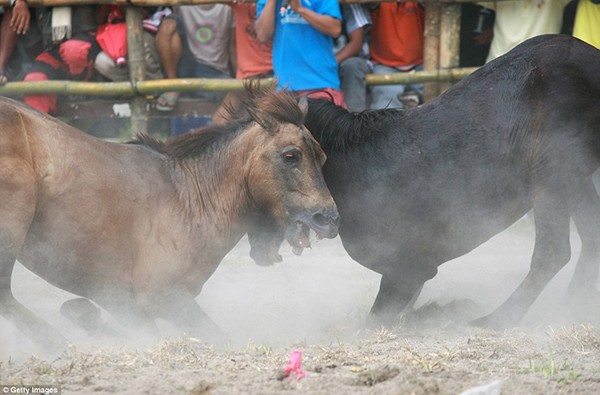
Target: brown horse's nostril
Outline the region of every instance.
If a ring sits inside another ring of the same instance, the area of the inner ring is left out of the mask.
[[[336,208],[327,208],[321,210],[313,215],[312,219],[314,223],[320,226],[325,227],[330,225],[339,226],[340,219]]]

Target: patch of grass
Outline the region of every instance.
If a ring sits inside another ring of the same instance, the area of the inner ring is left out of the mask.
[[[576,350],[582,354],[600,351],[600,337],[594,327],[590,325],[580,325],[569,328],[564,328],[557,332],[552,327],[547,335],[560,346],[567,350]]]
[[[358,385],[372,386],[377,384],[388,380],[393,378],[399,374],[401,370],[396,367],[391,367],[386,365],[378,368],[374,368],[363,371],[358,374]]]
[[[271,346],[267,344],[261,343],[259,344],[247,344],[244,353],[252,355],[258,355],[268,357],[272,355],[273,354],[273,350]]]
[[[436,360],[424,357],[422,357],[419,353],[409,348],[405,348],[412,356],[413,361],[417,363],[421,367],[423,371],[427,373],[431,373],[435,370],[441,368],[441,359],[439,358]]]
[[[560,383],[571,383],[576,380],[581,374],[573,370],[573,366],[567,362],[563,362],[559,364],[555,361],[554,354],[550,346],[548,349],[548,355],[547,359],[540,363],[537,363],[530,359],[528,368],[523,370],[522,373],[541,374],[548,378],[555,380]]]
[[[397,335],[396,335],[390,330],[383,326],[377,330],[373,332],[373,336],[371,341],[370,339],[370,343],[385,343],[393,341],[397,339]]]

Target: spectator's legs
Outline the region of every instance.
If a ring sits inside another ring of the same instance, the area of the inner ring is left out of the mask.
[[[161,24],[155,40],[156,47],[166,78],[177,78],[177,71],[179,62],[183,53],[181,38],[177,30],[177,21],[173,18],[165,18]],[[166,92],[161,94],[157,102],[157,109],[164,111],[172,110],[179,95],[179,92]]]
[[[143,36],[144,51],[145,71],[145,78],[149,80],[164,78],[159,57],[155,45],[155,38],[153,34],[146,31],[144,31]],[[117,65],[117,64],[109,55],[102,51],[100,51],[96,57],[94,66],[98,73],[109,80],[114,81],[128,81],[130,76],[129,73],[129,67]]]
[[[415,83],[417,84],[412,84],[406,85],[404,93],[405,99],[407,94],[413,96],[418,96],[418,101],[417,105],[423,103],[424,99],[424,84],[422,83]],[[415,71],[423,71],[423,65],[419,65],[414,68]],[[414,105],[409,105],[408,107],[411,107],[415,105],[413,104]],[[406,105],[404,106],[407,107]]]
[[[367,88],[365,78],[370,70],[369,66],[365,60],[359,57],[351,57],[343,61],[339,66],[339,72],[341,83],[341,89],[344,94],[345,102],[349,111],[354,112],[362,111],[366,109],[366,92]]]
[[[161,61],[156,47],[155,35],[145,30],[143,33],[144,57],[146,72],[146,79],[151,80],[164,78],[161,65]]]
[[[94,66],[97,72],[104,77],[112,81],[127,81],[129,78],[129,71],[128,67],[119,66],[110,56],[103,51],[100,51],[96,57],[95,61]]]
[[[10,21],[12,14],[12,9],[8,7],[5,7],[0,24],[0,85],[4,85],[8,80],[5,68],[13,52],[18,40],[18,35],[12,28],[10,25]]]
[[[403,108],[403,104],[401,100],[401,97],[405,89],[405,85],[374,85],[371,89],[372,98],[371,109],[396,108]],[[374,74],[389,74],[398,73],[397,69],[379,64],[375,64],[373,71]]]

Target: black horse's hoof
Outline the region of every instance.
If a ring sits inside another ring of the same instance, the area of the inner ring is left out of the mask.
[[[504,330],[514,325],[508,319],[504,319],[498,318],[496,314],[492,314],[473,320],[468,325],[484,329]]]

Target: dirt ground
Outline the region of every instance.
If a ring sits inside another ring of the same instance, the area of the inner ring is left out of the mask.
[[[493,310],[511,293],[527,272],[533,246],[533,228],[526,217],[471,253],[442,266],[437,277],[427,283],[412,312],[404,315],[394,328],[371,328],[366,325],[367,314],[377,292],[379,276],[352,261],[344,251],[339,238],[313,242],[313,248],[299,257],[293,255],[289,246],[281,247],[285,262],[266,268],[256,266],[248,256],[248,246],[245,239],[227,256],[197,299],[205,310],[230,338],[226,343],[210,344],[200,339],[187,337],[164,324],[165,336],[160,339],[123,339],[91,337],[58,313],[62,302],[74,297],[49,285],[20,266],[16,267],[13,282],[14,293],[20,301],[61,331],[73,344],[58,355],[48,355],[38,350],[7,321],[0,317],[0,393],[10,393],[20,386],[58,386],[63,394],[80,393],[106,394],[169,393],[196,394],[460,394],[467,390],[469,394],[600,394],[600,298],[577,314],[562,307],[562,301],[579,249],[579,239],[573,236],[573,259],[542,294],[518,328],[502,331],[484,330],[467,326],[468,321]],[[283,377],[284,368],[293,350],[302,351],[302,368],[308,375],[300,380]],[[103,319],[117,330],[119,325],[103,312]]]

